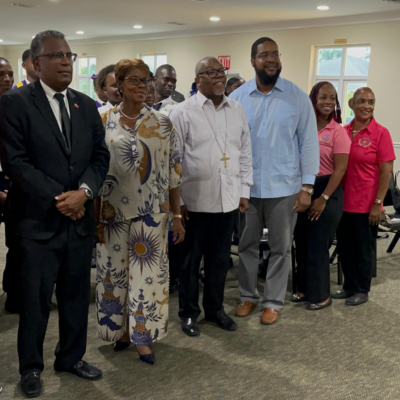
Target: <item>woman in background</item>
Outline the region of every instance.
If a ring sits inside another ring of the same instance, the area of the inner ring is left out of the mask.
[[[348,162],[350,149],[350,139],[342,126],[341,111],[336,90],[330,82],[320,82],[314,86],[310,94],[310,98],[315,110],[317,120],[320,154],[320,169],[315,182],[311,207],[306,212],[299,213],[295,231],[298,284],[298,293],[292,296],[291,301],[296,302],[307,301],[306,309],[311,310],[319,310],[332,305],[330,294],[330,273],[329,250],[335,236],[336,230],[343,212],[343,190],[340,183],[346,170]]]
[[[356,306],[367,302],[371,283],[373,267],[376,263],[376,240],[383,202],[386,195],[395,157],[393,143],[389,131],[374,120],[375,96],[370,88],[365,87],[357,90],[349,101],[349,107],[354,111],[354,120],[344,128],[352,142],[348,167],[344,181],[344,213],[338,229],[337,236],[344,277],[343,289],[331,295],[335,299],[347,299],[345,304],[349,306]]]

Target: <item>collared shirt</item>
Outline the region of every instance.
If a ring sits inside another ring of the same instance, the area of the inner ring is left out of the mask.
[[[101,100],[97,95],[96,98],[96,102],[95,100],[96,104],[97,108],[98,108],[102,107],[106,105],[106,103]]]
[[[113,106],[108,100],[107,103],[103,106],[99,107],[98,110],[99,111],[100,115],[108,111],[109,110],[113,109],[116,106]]]
[[[172,97],[173,96],[171,96],[167,98],[158,103],[153,105],[153,108],[157,111],[158,111],[167,116],[168,116],[172,109],[179,103],[173,100]]]
[[[62,133],[62,120],[60,106],[58,101],[54,97],[55,94],[60,93],[64,95],[64,102],[68,115],[70,116],[69,102],[67,96],[67,89],[61,92],[57,92],[44,83],[41,79],[40,83],[48,99],[51,108],[57,121],[59,128]],[[81,183],[79,188],[88,189],[89,191],[90,198],[92,198],[93,194],[91,190],[87,184]]]
[[[332,118],[325,128],[318,132],[320,155],[320,168],[318,176],[324,176],[331,175],[334,170],[334,154],[349,154],[350,152],[351,141],[348,136],[347,131]]]
[[[189,211],[213,213],[228,212],[238,208],[241,197],[249,199],[250,189],[253,183],[252,169],[251,140],[245,111],[239,103],[224,96],[221,104],[216,110],[212,100],[207,98],[199,91],[196,95],[175,106],[169,115],[177,133],[182,161],[182,168],[183,174],[181,192],[183,203],[187,206]],[[224,167],[223,152],[229,158],[226,162],[227,168]]]
[[[30,83],[27,79],[23,79],[22,81],[13,86],[11,90],[14,90],[21,87],[28,85]]]
[[[348,167],[343,180],[344,192],[344,211],[356,213],[369,213],[375,201],[380,177],[379,164],[395,160],[396,159],[392,139],[388,130],[379,124],[373,118],[367,127],[360,131],[352,142],[350,152]],[[354,121],[344,127],[351,141]]]
[[[61,92],[57,92],[44,83],[41,79],[40,83],[49,101],[49,103],[54,114],[58,124],[61,132],[62,132],[62,120],[60,106],[58,100],[54,99],[55,94],[60,93],[64,95],[64,103],[68,114],[70,117],[69,101],[68,103],[67,93],[67,89]]]
[[[230,97],[242,104],[246,112],[250,128],[253,156],[254,184],[251,190],[251,196],[257,198],[275,198],[289,196],[299,192],[302,184],[314,184],[315,178],[319,170],[319,151],[318,136],[315,113],[308,95],[293,83],[289,81],[279,77],[273,90],[266,95],[257,90],[256,78],[244,84],[233,92]]]

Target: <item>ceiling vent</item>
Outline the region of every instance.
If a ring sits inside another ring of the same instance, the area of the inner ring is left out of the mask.
[[[167,22],[167,24],[172,25],[180,26],[184,26],[188,24],[187,23],[173,22]]]
[[[38,5],[29,5],[21,3],[11,3],[11,6],[19,7],[24,8],[36,8],[40,6]]]

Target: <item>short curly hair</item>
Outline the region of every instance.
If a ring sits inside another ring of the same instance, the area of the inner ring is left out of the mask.
[[[147,64],[144,63],[143,60],[137,59],[123,59],[116,64],[115,69],[115,73],[116,81],[122,83],[129,74],[132,69],[136,68],[146,73],[150,78],[150,70]]]

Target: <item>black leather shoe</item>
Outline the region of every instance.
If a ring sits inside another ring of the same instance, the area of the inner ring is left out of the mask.
[[[181,327],[183,332],[187,335],[192,337],[199,336],[200,334],[200,330],[196,319],[194,318],[181,318]]]
[[[34,398],[40,396],[42,390],[42,386],[40,378],[40,374],[41,373],[33,371],[21,376],[20,387],[20,388],[24,395],[28,398]]]
[[[328,302],[326,304],[320,305],[316,303],[307,303],[306,308],[306,309],[311,310],[319,310],[323,309],[332,305],[332,299],[330,298]]]
[[[304,302],[306,301],[305,296],[301,297],[297,294],[293,294],[290,299],[291,302],[296,303]]]
[[[334,299],[346,299],[352,296],[357,293],[354,291],[349,291],[342,289],[341,289],[336,292],[331,294],[331,298]]]
[[[92,380],[96,380],[101,378],[102,376],[102,372],[97,368],[93,366],[82,360],[72,367],[68,368],[60,368],[55,365],[54,369],[58,372],[68,372],[77,376],[84,379]]]
[[[223,310],[219,312],[214,316],[206,316],[205,320],[216,323],[220,328],[225,330],[228,331],[236,331],[238,327],[236,323],[235,323]]]
[[[360,305],[368,301],[368,295],[361,297],[357,294],[355,294],[346,300],[345,305],[350,306],[355,306]]]
[[[114,343],[113,347],[113,351],[116,352],[120,352],[125,350],[129,348],[131,344],[130,342],[126,342],[118,341]]]

